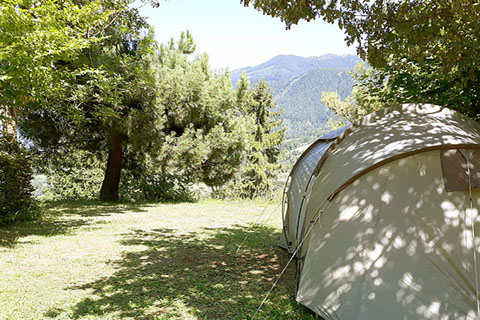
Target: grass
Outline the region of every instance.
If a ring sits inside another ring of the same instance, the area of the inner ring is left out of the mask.
[[[251,201],[228,202],[208,200],[196,203],[134,205],[130,204],[104,204],[97,202],[55,203],[48,206],[48,213],[43,220],[0,229],[0,319],[218,319],[250,319],[289,256],[276,246],[281,224],[280,211],[263,227],[253,227],[252,223],[264,207],[264,203]],[[305,308],[297,304],[294,298],[294,267],[293,263],[259,314],[258,319],[317,319]],[[247,233],[249,237],[240,252],[234,252]],[[273,210],[275,206],[269,206],[266,212]]]

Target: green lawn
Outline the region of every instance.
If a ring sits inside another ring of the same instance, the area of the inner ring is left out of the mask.
[[[27,223],[11,228],[0,228],[0,319],[249,319],[287,260],[289,256],[275,245],[280,232],[281,219],[279,210],[264,228],[253,228],[252,223],[264,207],[264,203],[249,201],[230,202],[209,200],[195,203],[140,205],[124,204],[102,204],[98,202],[87,202],[49,205],[47,216],[40,222]],[[294,301],[294,263],[259,314],[259,319],[316,319],[313,315]],[[242,250],[236,254],[235,250],[246,234],[251,234]],[[267,213],[275,208],[271,205]]]

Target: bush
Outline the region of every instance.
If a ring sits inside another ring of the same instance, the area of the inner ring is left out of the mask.
[[[46,155],[47,160],[44,159],[42,165],[44,168],[43,173],[47,176],[49,187],[44,192],[45,199],[50,200],[91,200],[98,199],[99,195],[100,187],[102,183],[104,174],[103,163],[97,156],[89,152],[71,149],[67,149],[54,155]]]
[[[256,198],[265,199],[269,199],[275,196],[278,192],[278,191],[283,189],[283,182],[279,180],[279,176],[281,168],[280,165],[268,163],[265,161],[252,161],[249,163],[245,163],[239,170],[232,180],[216,189],[213,195],[214,197],[224,199],[252,199]]]
[[[183,176],[179,176],[172,174],[163,174],[155,170],[144,168],[143,169],[131,170],[124,170],[120,184],[120,198],[126,200],[135,201],[133,200],[148,201],[194,201],[194,197],[189,190],[191,184],[188,178]]]
[[[98,199],[104,176],[105,159],[91,152],[68,148],[54,154],[45,154],[38,165],[42,168],[42,173],[48,177],[48,187],[44,192],[44,200],[89,200]],[[163,174],[151,164],[146,164],[141,161],[133,161],[127,153],[125,157],[119,189],[120,200],[133,201],[156,201],[160,200],[179,201],[190,201],[194,198],[189,193],[190,182],[187,178],[170,174]]]
[[[33,197],[33,188],[31,184],[32,176],[32,162],[27,150],[11,138],[0,135],[0,225],[10,224],[19,221],[32,219],[38,216],[39,210]]]

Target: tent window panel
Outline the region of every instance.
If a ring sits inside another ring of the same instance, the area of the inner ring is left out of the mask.
[[[470,149],[468,150],[462,150],[462,153],[469,159],[470,163],[470,170],[472,186],[474,188],[480,188],[480,150],[474,150]]]
[[[467,163],[466,157],[470,158],[470,173],[471,177],[470,179],[472,188],[480,188],[480,150],[466,150],[462,153],[459,149],[441,150],[441,164],[445,187],[447,192],[458,191],[464,191],[469,189],[469,181]]]

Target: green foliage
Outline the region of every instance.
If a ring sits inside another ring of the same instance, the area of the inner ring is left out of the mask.
[[[61,150],[65,145],[96,154],[105,161],[110,158],[105,154],[121,154],[116,159],[117,163],[107,162],[103,186],[107,186],[107,194],[110,201],[118,197],[118,180],[121,168],[121,158],[124,148],[129,145],[133,145],[137,152],[155,152],[158,134],[161,130],[161,119],[155,103],[155,89],[156,43],[153,39],[153,31],[142,36],[142,28],[148,26],[137,11],[128,7],[130,1],[119,1],[104,2],[101,10],[116,12],[98,32],[102,39],[83,50],[75,59],[62,63],[69,70],[75,70],[77,76],[69,78],[65,83],[69,93],[61,97],[49,97],[56,108],[40,108],[24,116],[21,122],[21,132],[45,152]]]
[[[337,92],[322,92],[322,102],[341,119],[330,118],[328,123],[332,130],[342,127],[349,123],[355,123],[368,114],[388,106],[388,104],[382,102],[378,96],[373,94],[362,82],[357,82],[354,87],[351,95],[343,100],[341,98]],[[375,70],[371,68],[367,68],[364,63],[359,63],[355,69],[351,72],[356,79],[361,79],[374,76]]]
[[[72,1],[68,0],[56,1],[9,0],[1,2],[0,9],[0,119],[2,126],[2,131],[12,137],[11,143],[17,143],[17,120],[32,112],[44,110],[63,112],[63,115],[72,114],[65,108],[60,108],[54,101],[65,97],[69,91],[65,82],[79,75],[78,71],[64,67],[67,62],[78,59],[80,52],[101,39],[98,33],[113,11],[107,9],[103,11],[102,1]],[[27,166],[26,162],[20,161],[21,165],[11,167],[9,174],[18,176],[18,191],[30,189],[25,186],[27,179],[24,175],[28,175],[32,172]],[[10,220],[18,220],[22,212],[31,212],[31,204],[26,200],[17,202],[25,204],[22,209],[16,207],[17,213],[11,213]]]
[[[190,191],[191,182],[188,176],[169,174],[163,174],[152,167],[138,167],[132,170],[125,170],[120,183],[120,199],[131,201],[183,201],[194,201],[195,197]]]
[[[345,98],[351,94],[354,81],[349,73],[347,69],[316,69],[283,82],[274,83],[272,86],[274,89],[274,96],[279,106],[282,110],[281,118],[283,119],[283,126],[287,129],[285,133],[285,140],[281,147],[285,152],[285,167],[288,168],[292,166],[301,153],[303,147],[310,144],[329,130],[327,123],[330,118],[339,121],[335,114],[322,101],[322,92],[335,91],[339,93],[340,98]]]
[[[351,94],[354,81],[349,73],[360,60],[356,55],[338,55],[328,54],[317,57],[277,56],[260,65],[243,69],[254,85],[262,78],[272,87],[275,100],[282,111],[280,116],[283,121],[283,126],[287,129],[285,133],[286,142],[283,147],[287,150],[291,150],[309,143],[315,140],[328,129],[325,124],[333,114],[321,101],[322,91],[337,91],[343,99]],[[240,79],[242,69],[232,71],[232,83]]]
[[[277,107],[273,99],[273,95],[272,90],[266,82],[261,80],[250,89],[248,79],[244,73],[237,84],[237,103],[246,116],[251,117],[254,123],[251,141],[248,148],[246,157],[242,165],[230,183],[217,191],[218,196],[237,198],[244,198],[265,197],[273,190],[274,182],[281,168],[279,163],[280,151],[280,146],[283,140],[285,129],[281,129],[282,122],[279,118],[280,112],[274,111]]]
[[[361,73],[356,76],[361,86],[372,96],[385,105],[391,105],[405,103],[431,103],[451,108],[460,112],[472,118],[477,121],[480,121],[480,87],[478,79],[480,72],[476,71],[471,75],[459,75],[451,78],[452,74],[444,72],[439,63],[433,60],[425,61],[421,64],[403,59],[398,59],[392,56],[385,67],[380,69],[374,69],[368,73]]]
[[[22,124],[23,133],[46,151],[62,148],[66,144],[97,154],[107,160],[106,153],[112,154],[114,146],[123,158],[131,157],[135,159],[135,167],[148,169],[155,181],[146,176],[125,179],[135,184],[123,190],[140,190],[130,197],[151,197],[153,193],[167,197],[176,197],[178,192],[168,193],[164,189],[172,183],[182,189],[184,184],[180,176],[187,177],[193,182],[204,182],[210,186],[219,186],[231,179],[244,159],[253,124],[250,118],[244,116],[234,103],[234,93],[228,74],[214,74],[210,69],[207,55],[190,59],[188,55],[194,51],[195,45],[189,32],[183,34],[178,42],[171,41],[167,46],[161,46],[158,56],[155,50],[156,44],[151,31],[146,37],[129,42],[127,48],[108,55],[105,48],[89,48],[97,51],[92,59],[98,68],[106,64],[99,73],[88,74],[73,85],[83,89],[87,99],[82,98],[75,118],[65,117],[56,112],[45,112],[31,113]],[[116,168],[119,181],[123,164],[117,159]],[[158,185],[157,191],[147,191],[146,185]],[[105,187],[111,162],[109,160],[103,185]],[[118,188],[113,181],[112,189]],[[138,181],[143,186],[136,185],[134,181]]]
[[[48,108],[56,107],[46,98],[64,96],[66,91],[63,82],[71,77],[75,76],[75,72],[62,66],[67,61],[71,61],[78,58],[80,51],[99,41],[98,32],[113,11],[107,10],[101,10],[102,6],[101,1],[90,1],[84,4],[69,0],[63,1],[47,1],[11,0],[2,2],[0,12],[0,113],[10,117],[12,112],[8,112],[7,107],[19,109],[22,113],[27,113],[32,109],[41,106]],[[16,114],[12,120],[16,122]]]
[[[459,73],[476,65],[479,51],[477,35],[480,27],[478,20],[480,9],[475,1],[427,0],[409,0],[399,1],[391,0],[379,1],[357,0],[346,0],[340,2],[319,0],[290,2],[269,0],[240,0],[246,5],[252,4],[257,8],[274,17],[279,17],[290,27],[302,20],[310,21],[317,18],[321,18],[331,23],[337,22],[340,29],[345,31],[347,45],[356,43],[358,52],[362,58],[366,58],[375,67],[383,67],[390,56],[397,56],[401,53],[411,61],[421,62],[436,56],[438,62],[443,62],[446,71],[457,65]]]
[[[234,104],[234,92],[228,74],[213,74],[209,67],[207,55],[203,55],[189,60],[182,47],[172,45],[163,48],[160,56],[161,64],[157,85],[158,103],[163,107],[165,139],[161,149],[159,160],[163,172],[175,172],[190,177],[192,181],[203,182],[212,187],[222,185],[232,178],[245,157],[245,151],[248,145],[252,124],[252,120],[241,115],[241,110]]]
[[[480,48],[478,35],[480,31],[480,7],[476,1],[427,0],[381,1],[353,0],[325,2],[321,0],[289,2],[266,0],[242,0],[245,5],[252,4],[270,15],[280,17],[289,27],[301,20],[311,20],[320,17],[329,22],[337,22],[340,28],[345,31],[347,44],[357,44],[357,51],[362,58],[366,58],[373,67],[377,68],[376,74],[362,79],[363,84],[368,88],[370,96],[377,96],[382,103],[401,103],[405,102],[424,103],[433,103],[452,108],[480,121]]]
[[[279,146],[283,139],[284,130],[280,129],[279,112],[272,111],[276,108],[271,90],[265,82],[261,81],[252,89],[248,89],[248,79],[244,79],[246,85],[234,92],[227,74],[216,75],[211,73],[206,56],[191,60],[175,45],[163,47],[160,57],[161,65],[156,83],[158,90],[155,107],[159,124],[152,122],[150,115],[139,111],[129,121],[130,129],[123,134],[129,138],[123,153],[123,168],[120,183],[120,198],[124,200],[192,200],[189,188],[193,182],[203,182],[212,187],[221,186],[233,178],[233,185],[242,197],[252,197],[264,194],[271,190],[273,181],[280,168],[278,164]],[[49,182],[53,186],[47,196],[56,199],[95,199],[102,179],[105,153],[82,151],[69,143],[59,149],[43,150],[45,172],[49,177]],[[154,146],[149,151],[142,147],[147,144]]]
[[[98,199],[99,191],[103,179],[105,168],[105,160],[93,153],[73,148],[58,151],[54,154],[45,154],[42,159],[37,160],[37,166],[42,174],[47,176],[49,187],[45,189],[43,199],[52,201],[94,200]],[[190,182],[188,177],[178,176],[171,174],[162,174],[158,168],[146,159],[140,162],[132,158],[133,154],[126,154],[125,165],[121,179],[119,189],[120,201],[158,201],[162,200],[185,201],[190,201],[194,198],[189,191]]]
[[[39,210],[32,196],[33,188],[30,183],[32,176],[31,157],[25,148],[17,144],[15,140],[9,136],[0,135],[0,225],[13,223],[15,222],[35,218],[39,215]]]
[[[255,117],[236,103],[234,91],[227,73],[215,74],[210,69],[207,55],[189,58],[196,48],[190,32],[182,33],[179,41],[159,47],[153,38],[153,32],[142,32],[148,25],[137,11],[128,7],[130,1],[116,0],[97,3],[96,12],[105,19],[87,15],[95,25],[93,29],[82,31],[95,33],[95,40],[77,48],[68,59],[61,56],[51,56],[51,63],[69,76],[56,79],[55,85],[61,80],[62,94],[46,90],[41,97],[51,104],[48,108],[34,96],[29,103],[33,106],[26,112],[21,112],[20,121],[22,135],[30,140],[45,159],[59,157],[58,163],[45,164],[52,187],[50,197],[69,199],[91,199],[99,189],[101,199],[118,200],[120,180],[124,198],[172,198],[184,193],[189,182],[203,182],[212,187],[220,186],[232,179],[246,159],[250,141],[264,134],[255,127]],[[268,163],[277,157],[273,147],[265,151]],[[106,162],[102,187],[98,188],[101,180],[102,160]],[[255,150],[267,147],[257,146]]]
[[[89,152],[72,148],[57,151],[53,154],[44,155],[42,159],[36,163],[41,173],[47,176],[49,187],[44,191],[44,200],[91,200],[98,199],[99,188],[103,178],[104,170],[104,165],[102,159],[99,159],[96,155]]]
[[[342,98],[347,97],[351,92],[354,82],[347,70],[320,69],[312,71],[290,80],[282,86],[274,86],[275,92],[275,96],[279,106],[284,110],[282,116],[285,120],[284,123],[287,128],[286,137],[288,139],[309,136],[312,142],[317,139],[319,133],[319,129],[325,129],[325,124],[332,115],[332,113],[322,102],[322,92],[327,91],[337,91]]]

